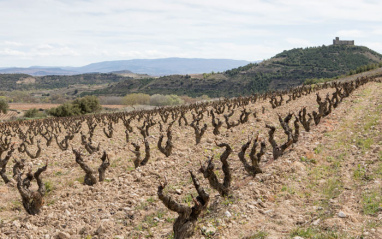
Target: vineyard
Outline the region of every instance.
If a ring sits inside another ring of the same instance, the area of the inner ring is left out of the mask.
[[[325,83],[321,85],[299,87],[288,90],[175,107],[165,107],[148,110],[2,123],[0,143],[0,173],[2,180],[0,184],[0,238],[241,238],[289,238],[296,235],[308,238],[347,238],[364,235],[374,238],[381,234],[382,206],[380,183],[382,173],[380,144],[382,92],[380,77],[363,77],[353,81]],[[359,180],[354,188],[348,181],[346,167],[355,167],[349,177]],[[364,195],[370,195],[370,208],[361,206]],[[332,133],[341,129],[344,134],[342,139]],[[352,208],[346,204],[358,200],[362,200]],[[377,187],[377,196],[373,194],[373,186]],[[354,140],[352,147],[346,140]],[[344,154],[353,149],[355,153]],[[356,133],[357,126],[363,129]],[[313,233],[323,237],[312,237]],[[302,181],[306,186],[299,186]]]

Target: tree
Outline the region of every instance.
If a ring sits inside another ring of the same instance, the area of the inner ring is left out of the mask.
[[[8,112],[9,106],[7,101],[3,99],[0,99],[0,112],[3,112],[1,113],[6,114]]]

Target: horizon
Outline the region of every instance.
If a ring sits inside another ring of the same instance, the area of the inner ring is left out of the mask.
[[[338,0],[330,0],[302,2],[294,0],[285,1],[271,0],[240,0],[234,3],[230,1],[192,1],[180,0],[171,2],[150,0],[140,3],[129,1],[113,0],[106,2],[100,0],[72,1],[53,0],[49,1],[37,0],[32,2],[24,0],[0,1],[2,11],[0,27],[0,68],[42,66],[52,67],[57,66],[79,67],[98,62],[141,59],[182,58],[225,59],[253,61],[268,59],[284,50],[325,45],[330,45],[335,37],[345,40],[355,40],[357,46],[365,46],[382,54],[382,30],[379,10],[382,6],[382,2],[371,0],[366,1],[356,0],[345,2]]]
[[[39,65],[35,65],[23,67],[15,66],[8,67],[4,67],[0,66],[0,69],[17,68],[21,68],[25,69],[32,68],[30,69],[37,68],[77,68],[86,66],[94,64],[110,62],[127,61],[146,60],[156,60],[173,59],[177,59],[196,60],[220,60],[239,61],[245,61],[249,63],[257,63],[262,61],[264,60],[256,60],[252,61],[242,60],[230,59],[226,59],[220,58],[222,59],[214,58],[200,58],[192,57],[194,58],[178,57],[167,57],[163,58],[156,58],[146,59],[148,58],[136,59],[112,60],[96,62],[92,62],[85,65],[77,66],[68,66],[70,65],[65,66],[55,65],[49,66]]]
[[[269,58],[260,60],[242,60],[238,59],[218,58],[211,58],[189,57],[191,58],[183,57],[174,57],[152,58],[144,58],[126,59],[114,60],[110,60],[95,62],[88,63],[84,65],[75,66],[69,65],[64,66],[60,65],[38,65],[24,66],[26,67],[20,66],[16,66],[4,67],[0,66],[0,69],[17,68],[24,69],[43,68],[60,68],[58,69],[67,68],[78,68],[83,67],[94,64],[100,63],[111,62],[125,61],[146,60],[151,60],[172,59],[186,59],[213,60],[222,60],[243,61],[247,61],[249,65],[249,63],[259,63],[270,59],[276,55],[283,52],[283,51],[287,51],[295,49],[300,49],[319,47],[324,46],[328,47],[333,45],[323,45],[319,46],[315,46],[297,47],[290,49],[286,49],[277,53]],[[366,47],[368,46],[363,46],[355,44],[354,46],[362,47]],[[342,38],[338,39],[342,41],[342,40],[347,41],[347,39],[340,39]],[[375,51],[375,50],[372,49],[368,47],[369,49]],[[376,52],[380,54],[382,54],[382,53],[380,53],[376,51]]]

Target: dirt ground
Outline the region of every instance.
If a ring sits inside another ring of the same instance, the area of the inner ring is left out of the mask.
[[[158,124],[150,129],[151,158],[146,166],[134,169],[132,146],[125,141],[125,129],[122,123],[115,125],[113,138],[108,139],[102,131],[108,125],[98,125],[95,131],[94,141],[102,146],[100,152],[85,156],[86,162],[95,170],[100,164],[101,153],[105,150],[111,158],[111,165],[106,173],[106,180],[91,187],[82,184],[84,173],[76,163],[71,148],[62,152],[54,142],[49,148],[44,146],[42,154],[38,159],[28,160],[35,170],[49,160],[48,170],[43,175],[43,180],[49,189],[41,213],[35,216],[28,215],[24,209],[14,183],[6,185],[0,181],[0,238],[172,238],[172,226],[177,214],[167,209],[157,197],[158,183],[166,178],[168,182],[165,192],[184,205],[193,206],[191,194],[197,196],[188,171],[192,170],[210,195],[209,208],[198,221],[194,238],[293,238],[299,236],[303,238],[382,238],[382,135],[382,84],[373,82],[360,87],[341,103],[335,110],[308,133],[301,129],[299,141],[287,150],[285,154],[274,162],[265,124],[271,124],[277,127],[276,140],[280,145],[287,140],[279,124],[277,114],[284,116],[290,111],[296,112],[306,105],[309,113],[317,108],[314,92],[273,110],[268,101],[254,103],[247,108],[257,113],[257,119],[251,115],[248,123],[227,130],[223,125],[220,136],[213,135],[210,118],[205,116],[202,121],[209,125],[199,145],[195,145],[194,130],[188,126],[172,125],[174,148],[172,156],[166,157],[156,147],[160,134]],[[215,145],[215,141],[228,143],[234,151],[228,158],[232,174],[232,197],[224,198],[209,186],[208,182],[198,171],[201,162],[205,162],[208,155],[215,157],[215,172],[222,182],[223,174],[219,157],[223,151]],[[258,135],[266,142],[266,152],[261,161],[262,174],[252,177],[247,174],[237,156],[242,146],[251,136]],[[129,140],[142,144],[140,132],[135,128]],[[80,135],[76,135],[70,143],[73,148],[80,149]],[[14,159],[27,158],[24,154],[15,151]],[[329,89],[318,92],[323,96],[335,90]],[[10,178],[13,162],[9,162],[7,170]],[[88,129],[84,122],[81,129],[85,134]],[[232,119],[238,120],[240,112],[236,112]],[[142,122],[135,121],[134,126],[141,126]],[[30,149],[34,153],[37,149],[34,144]],[[190,122],[192,117],[189,113],[187,117]],[[265,113],[260,112],[264,105]]]

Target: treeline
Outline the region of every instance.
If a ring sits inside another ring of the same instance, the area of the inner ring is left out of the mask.
[[[351,70],[347,75],[352,75],[361,73],[369,71],[380,68],[382,67],[382,62],[379,63],[366,65],[358,67],[356,70]],[[309,85],[323,83],[334,80],[338,79],[341,77],[336,77],[334,78],[320,78],[306,79],[304,82],[305,85]],[[341,76],[344,77],[345,75],[344,76]]]
[[[233,76],[239,74],[241,72],[247,71],[248,70],[252,68],[253,67],[258,66],[258,64],[256,63],[250,63],[244,66],[240,67],[225,71],[225,75],[226,74],[230,76]]]
[[[349,73],[349,75],[352,75],[360,73],[365,72],[379,68],[381,68],[382,66],[382,62],[381,62],[377,64],[371,64],[363,66],[357,67],[357,69],[355,70],[351,70]]]

